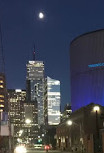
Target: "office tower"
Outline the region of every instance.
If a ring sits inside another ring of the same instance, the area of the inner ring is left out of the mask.
[[[8,89],[8,97],[9,109],[10,119],[10,123],[14,125],[14,137],[18,137],[18,133],[21,128],[23,123],[22,119],[24,114],[24,102],[26,102],[26,90],[14,89]]]
[[[92,102],[96,103],[94,104],[99,104],[104,106],[104,29],[100,30],[94,31],[81,35],[73,40],[70,45],[70,57],[71,81],[71,94],[72,110],[74,110],[74,111],[82,107],[87,105]]]
[[[43,61],[29,61],[27,65],[27,79],[26,77],[27,81],[26,79],[27,89],[26,88],[27,92],[27,103],[35,103],[33,102],[37,101],[38,119],[38,126],[42,125],[43,123],[44,125],[44,110],[43,110],[44,108],[43,103],[44,87],[44,65]]]
[[[36,143],[34,144],[38,143],[38,117],[37,108],[37,104],[36,102],[34,103],[24,103],[24,110],[23,123],[25,124],[22,124],[22,128],[24,131],[23,138],[22,136],[23,142],[25,142],[30,144],[34,143],[32,144]]]
[[[44,101],[44,105],[45,121],[46,125],[58,125],[60,122],[60,81],[58,80],[52,79],[49,77],[47,77],[45,81],[45,86]]]

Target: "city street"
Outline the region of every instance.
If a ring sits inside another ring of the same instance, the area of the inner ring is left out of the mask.
[[[36,150],[30,149],[26,151],[28,152],[26,153],[46,153],[46,151],[44,150]],[[49,150],[48,153],[65,153],[65,152],[53,150]],[[68,151],[67,153],[69,153]]]

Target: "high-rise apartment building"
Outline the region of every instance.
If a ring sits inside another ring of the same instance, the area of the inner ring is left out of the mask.
[[[58,125],[60,122],[60,95],[61,97],[60,92],[60,82],[59,80],[51,79],[50,77],[47,77],[46,81],[45,79],[45,86],[44,101],[44,107],[45,121],[46,125]]]
[[[44,125],[44,107],[43,103],[44,89],[44,65],[43,61],[29,61],[27,65],[27,79],[26,77],[27,81],[26,79],[27,89],[26,88],[27,92],[27,99],[26,97],[27,103],[31,103],[31,102],[33,103],[37,101],[38,118],[38,126],[42,125],[43,123]]]
[[[12,125],[13,123],[14,127],[14,135],[15,133],[14,137],[18,137],[18,133],[21,128],[23,123],[22,121],[23,119],[22,120],[24,113],[24,102],[26,102],[26,90],[22,90],[18,89],[14,90],[16,89],[8,89],[8,99],[9,107],[10,121]]]

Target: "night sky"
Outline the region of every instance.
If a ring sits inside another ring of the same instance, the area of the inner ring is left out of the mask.
[[[0,14],[2,29],[3,43],[5,58],[5,67],[7,83],[7,88],[16,89],[16,88],[21,89],[25,89],[26,71],[26,65],[27,61],[33,59],[32,54],[33,48],[35,42],[36,60],[40,60],[44,61],[45,65],[45,75],[50,77],[54,79],[60,80],[61,84],[61,97],[62,109],[66,103],[70,102],[70,72],[69,67],[70,69],[69,62],[70,64],[69,49],[70,43],[75,37],[84,33],[89,32],[95,30],[104,28],[104,0],[0,0]],[[44,12],[45,16],[44,20],[38,19],[38,14],[40,11]]]

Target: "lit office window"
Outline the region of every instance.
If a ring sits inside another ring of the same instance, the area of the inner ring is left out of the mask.
[[[5,101],[0,99],[0,102],[4,102]]]
[[[0,88],[3,88],[3,85],[0,85]]]
[[[0,107],[4,107],[4,105],[0,104]]]
[[[0,98],[4,98],[4,95],[0,95]]]
[[[1,81],[0,79],[0,83],[3,83],[2,79]]]

